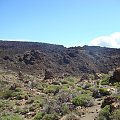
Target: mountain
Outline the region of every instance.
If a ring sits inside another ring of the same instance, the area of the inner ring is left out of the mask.
[[[45,71],[48,70],[54,73],[54,76],[60,76],[63,74],[69,74],[74,76],[78,76],[84,73],[106,73],[118,67],[120,67],[120,49],[101,47],[97,46],[93,46],[73,47],[67,48],[61,45],[56,45],[44,43],[31,42],[27,42],[7,41],[0,41],[0,68],[15,71],[20,71],[34,75],[40,76],[40,77],[44,76]]]
[[[61,45],[56,45],[43,43],[25,42],[16,42],[0,41],[0,120],[50,120],[85,120],[106,119],[111,118],[113,119],[120,118],[120,80],[120,63],[120,49],[107,48],[103,47],[95,46],[91,46],[75,47],[67,48]],[[116,69],[114,73],[112,69]],[[113,72],[113,75],[110,74]],[[94,74],[99,73],[101,74]]]

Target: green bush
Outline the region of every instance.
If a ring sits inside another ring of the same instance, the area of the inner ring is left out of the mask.
[[[0,98],[5,99],[7,99],[11,97],[14,97],[18,100],[25,98],[27,96],[21,89],[11,90],[10,91],[7,87],[7,89],[5,89],[2,91],[0,91]]]
[[[11,97],[13,92],[15,91],[11,90],[6,89],[6,90],[1,91],[0,94],[0,98],[5,99],[7,99]]]
[[[33,111],[40,108],[40,107],[44,107],[43,106],[46,101],[45,99],[40,96],[36,96],[32,103],[28,103],[31,105],[29,108],[30,111]]]
[[[5,113],[1,115],[0,116],[0,120],[23,120],[23,118],[16,114],[14,114],[10,113],[12,114],[8,113],[10,114]]]
[[[68,81],[64,80],[60,82],[63,84],[68,84]]]
[[[110,118],[110,105],[106,105],[100,112],[99,115],[99,119],[97,120],[109,120]]]
[[[67,104],[63,104],[62,107],[62,113],[65,114],[69,113],[70,112],[69,108]]]
[[[60,86],[56,85],[50,85],[43,91],[46,93],[57,93],[55,92],[59,91]]]
[[[1,113],[5,110],[7,110],[12,109],[15,104],[13,101],[6,100],[2,99],[0,99],[0,113]]]
[[[108,88],[99,88],[99,91],[102,96],[110,95],[112,93],[106,89]]]
[[[69,82],[75,83],[77,80],[75,77],[66,77],[65,80]]]
[[[39,82],[36,86],[37,89],[40,90],[44,90],[44,88],[42,84],[40,83]]]
[[[109,75],[105,75],[102,77],[101,84],[102,85],[109,85],[109,81],[110,77]]]
[[[86,83],[82,86],[83,90],[84,88],[85,90],[90,88],[91,86],[91,84],[90,83]]]
[[[22,108],[20,112],[19,110],[20,114],[24,115],[29,112],[29,109],[26,107],[25,106],[23,110]]]
[[[120,109],[117,109],[119,110],[114,111],[111,116],[111,120],[120,120]]]
[[[120,88],[120,82],[116,82],[112,84],[118,88]]]
[[[60,82],[63,84],[67,84],[71,86],[77,82],[77,79],[74,77],[65,77],[67,78],[63,78],[65,79]]]
[[[94,105],[93,104],[93,99],[90,95],[86,94],[81,94],[81,95],[74,98],[73,99],[72,103],[77,106],[85,106],[86,107]]]
[[[93,93],[89,90],[81,90],[81,94],[93,95],[91,94]]]
[[[109,79],[104,79],[102,80],[101,81],[101,85],[109,85]]]
[[[35,115],[34,120],[41,120],[43,118],[44,114],[45,113],[39,112]]]
[[[53,113],[54,114],[45,114],[42,119],[43,120],[58,120],[58,118],[57,114]]]
[[[81,87],[77,87],[75,88],[77,92],[81,91],[83,89]]]

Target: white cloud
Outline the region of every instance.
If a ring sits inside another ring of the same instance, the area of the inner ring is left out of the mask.
[[[95,46],[109,47],[112,48],[120,48],[120,32],[116,32],[114,33],[113,33],[107,36],[100,36],[96,38],[93,39],[90,43],[90,45]]]

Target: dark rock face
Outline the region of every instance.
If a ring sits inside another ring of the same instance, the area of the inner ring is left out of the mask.
[[[20,71],[25,72],[30,74],[41,75],[43,76],[46,69],[51,69],[55,75],[61,75],[65,73],[76,76],[80,76],[84,74],[85,73],[102,73],[100,72],[106,73],[110,71],[119,66],[120,66],[120,49],[116,49],[110,48],[100,47],[96,46],[96,47],[91,46],[75,47],[67,48],[61,45],[55,45],[43,43],[22,42],[16,42],[0,41],[0,67],[6,68],[4,67],[6,67],[11,70]],[[116,79],[118,80],[118,76]]]
[[[103,95],[101,95],[99,90],[95,89],[94,91],[93,89],[93,95],[91,95],[95,98],[99,98]]]
[[[114,97],[109,96],[107,97],[106,97],[102,103],[101,107],[103,108],[104,107],[107,105],[111,105],[112,103],[117,102],[117,99]]]
[[[8,89],[11,90],[15,90],[17,86],[18,85],[15,84],[11,85],[12,86]]]
[[[83,74],[80,80],[81,81],[85,80],[89,80],[89,76],[87,74]]]
[[[118,68],[114,71],[113,76],[113,80],[117,82],[120,82],[120,68]]]
[[[55,78],[53,76],[53,75],[52,71],[48,70],[45,70],[45,75],[44,80],[49,79]]]
[[[120,82],[120,68],[117,68],[114,72],[112,77],[111,75],[109,82],[111,83]]]
[[[37,50],[32,50],[29,52],[24,54],[22,60],[20,58],[19,61],[22,61],[23,60],[25,64],[27,64],[34,65],[36,60],[39,60],[40,58],[40,52]]]
[[[13,61],[12,58],[11,58],[8,56],[4,56],[3,59],[6,60]]]
[[[110,96],[109,96],[107,97],[106,97],[102,103],[101,108],[103,108],[107,105],[110,105],[110,111],[111,113],[116,110],[120,108],[120,103],[118,99],[114,97]]]

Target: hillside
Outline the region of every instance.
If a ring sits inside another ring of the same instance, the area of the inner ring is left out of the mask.
[[[55,45],[43,43],[21,42],[16,42],[0,41],[0,120],[89,120],[119,120],[120,116],[120,67],[120,49],[105,48],[97,46],[95,47],[91,46],[77,47],[66,48],[60,45]],[[114,72],[113,69],[117,69]]]
[[[15,71],[20,71],[34,75],[40,76],[40,77],[44,76],[45,70],[49,70],[54,73],[54,76],[61,76],[64,72],[64,74],[68,74],[78,76],[84,73],[106,73],[120,66],[120,49],[107,48],[103,47],[95,46],[91,46],[75,47],[67,48],[61,45],[57,45],[42,43],[24,42],[0,41],[0,67],[4,69]]]

